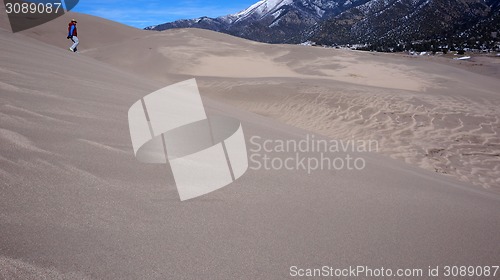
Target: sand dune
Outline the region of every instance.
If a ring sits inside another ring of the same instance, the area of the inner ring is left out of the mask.
[[[52,279],[56,280],[77,279],[92,279],[90,278],[78,273],[67,273],[69,274],[62,273],[54,269],[39,267],[33,265],[22,261],[18,260],[11,259],[0,256],[0,267],[2,268],[0,271],[0,277],[3,279],[11,279],[15,280],[20,279]]]
[[[468,99],[419,93],[418,95],[370,89],[348,90],[334,87],[320,86],[312,89],[295,84],[298,93],[273,100],[245,101],[230,99],[239,107],[261,114],[274,117],[284,122],[306,129],[311,129],[317,132],[334,138],[349,139],[376,139],[380,142],[381,152],[409,163],[440,173],[450,175],[486,188],[498,188],[500,184],[500,162],[499,155],[500,149],[498,133],[500,129],[496,103],[475,103]]]
[[[78,13],[69,12],[56,19],[45,24],[20,32],[22,34],[42,42],[62,48],[66,49],[69,45],[70,40],[66,40],[68,24],[73,18],[78,20],[78,31],[82,49],[87,49],[114,44],[118,44],[123,41],[133,38],[143,36],[144,31],[111,21],[104,19]],[[11,30],[4,9],[0,10],[0,28],[7,30]]]
[[[135,73],[162,81],[181,75],[199,77],[218,81],[203,83],[213,98],[236,105],[243,109],[269,116],[292,125],[312,130],[327,136],[345,139],[356,138],[379,140],[382,144],[381,152],[393,157],[438,173],[447,174],[483,187],[499,189],[500,144],[498,121],[500,98],[497,93],[499,79],[464,71],[451,65],[412,58],[297,46],[273,46],[235,39],[229,36],[200,30],[175,30],[144,37],[145,45],[139,39],[127,42],[128,49],[116,50],[115,46],[91,50],[85,54]],[[133,54],[127,59],[122,59],[127,53]]]
[[[223,101],[229,99],[241,108],[278,119],[292,125],[306,128],[325,135],[345,139],[359,137],[379,140],[383,144],[381,151],[390,156],[435,172],[447,174],[486,188],[500,188],[500,167],[498,127],[498,107],[500,100],[496,90],[499,84],[498,79],[464,71],[455,67],[454,62],[446,63],[413,58],[297,46],[274,46],[238,39],[227,35],[194,29],[190,30],[175,30],[159,33],[142,32],[141,39],[131,38],[121,45],[114,44],[81,51],[87,55],[138,75],[169,83],[177,77],[217,78],[221,79],[236,78],[240,94],[230,97],[224,95]],[[263,96],[261,85],[267,85],[271,77],[300,80],[300,90],[293,88],[285,92],[277,88],[288,82],[278,81],[276,88],[266,88],[264,94],[276,97],[278,104]],[[467,122],[467,127],[459,125],[463,121]],[[216,99],[220,94],[210,95]],[[252,80],[250,85],[243,80]],[[259,78],[267,81],[255,81]]]
[[[235,38],[227,35],[201,30],[194,29],[190,30],[173,30],[165,32],[146,35],[143,40],[131,40],[126,43],[127,48],[121,48],[116,45],[84,51],[85,54],[95,58],[149,77],[157,77],[159,73],[174,75],[188,75],[200,77],[258,78],[271,77],[285,77],[311,79],[326,79],[336,81],[342,81],[372,86],[420,91],[425,89],[429,83],[426,79],[426,75],[412,71],[410,67],[403,65],[396,60],[370,62],[371,57],[362,54],[350,52],[326,50],[301,46],[278,46],[262,44]]]
[[[313,267],[325,265],[340,267],[367,265],[372,267],[417,268],[446,264],[493,265],[498,263],[500,219],[500,198],[496,192],[461,182],[456,178],[493,188],[498,187],[498,80],[469,72],[443,64],[409,58],[293,46],[268,46],[202,30],[179,30],[157,33],[136,30],[89,16],[69,14],[79,19],[82,32],[82,53],[74,54],[65,50],[65,18],[15,35],[0,27],[0,278],[17,279],[288,279],[290,266]],[[196,200],[180,202],[173,179],[164,165],[142,164],[134,158],[126,113],[131,105],[144,96],[166,85],[194,77],[198,79],[205,104],[210,114],[233,116],[242,122],[246,137],[259,136],[268,139],[302,139],[306,134],[315,132],[336,138],[380,139],[382,152],[407,161],[408,165],[380,154],[364,154],[368,167],[361,172],[324,170],[309,174],[303,170],[250,170],[234,184]]]
[[[500,100],[497,91],[500,81],[496,78],[463,71],[455,65],[404,57],[298,46],[278,46],[256,43],[213,32],[193,29],[189,30],[175,30],[159,33],[144,32],[141,40],[134,38],[124,42],[123,47],[114,45],[84,50],[84,54],[144,77],[152,78],[164,82],[171,82],[174,77],[192,77],[236,81],[230,88],[239,87],[238,94],[230,97],[225,95],[218,100],[231,102],[246,110],[273,117],[292,125],[312,130],[327,136],[348,139],[355,137],[376,139],[382,142],[381,152],[393,157],[438,173],[447,174],[482,187],[500,189],[500,145],[498,120]],[[264,88],[272,77],[277,79],[278,86]],[[299,83],[289,87],[283,78],[292,78]],[[218,87],[214,87],[222,91],[210,96],[216,98],[225,91]],[[466,126],[461,127],[460,122],[467,122]],[[289,89],[284,91],[279,88],[284,86]]]

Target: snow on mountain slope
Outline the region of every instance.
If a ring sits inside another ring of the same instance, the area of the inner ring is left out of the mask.
[[[480,37],[489,37],[490,32],[498,32],[496,16],[500,0],[261,0],[242,11],[234,14],[213,18],[204,17],[196,19],[183,20],[162,24],[148,29],[160,31],[175,28],[198,28],[207,29],[261,42],[272,43],[290,43],[294,44],[309,41],[327,45],[344,44],[374,44],[380,42],[387,42],[397,46],[401,41],[408,42],[423,40],[446,40],[473,28],[481,33]],[[480,27],[473,27],[481,22]]]
[[[235,17],[237,21],[248,18],[248,17],[261,18],[270,14],[274,14],[278,10],[284,6],[291,4],[294,0],[262,0],[244,10],[236,14],[229,16],[231,17]]]

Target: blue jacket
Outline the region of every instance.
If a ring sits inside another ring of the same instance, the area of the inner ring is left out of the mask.
[[[70,24],[69,22],[68,29],[68,35],[69,37],[73,36],[77,36],[77,28],[75,23],[71,22]]]

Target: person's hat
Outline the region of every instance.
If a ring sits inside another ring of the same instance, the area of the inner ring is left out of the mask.
[[[77,22],[75,19],[72,19],[72,22],[78,23]]]

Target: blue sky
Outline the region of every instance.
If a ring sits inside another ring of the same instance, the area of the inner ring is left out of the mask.
[[[148,26],[181,19],[197,18],[203,16],[215,17],[238,12],[247,8],[259,0],[181,0],[177,1],[165,0],[139,0],[135,1],[111,0],[80,0],[78,4],[72,11],[98,16],[129,25],[141,28]]]

